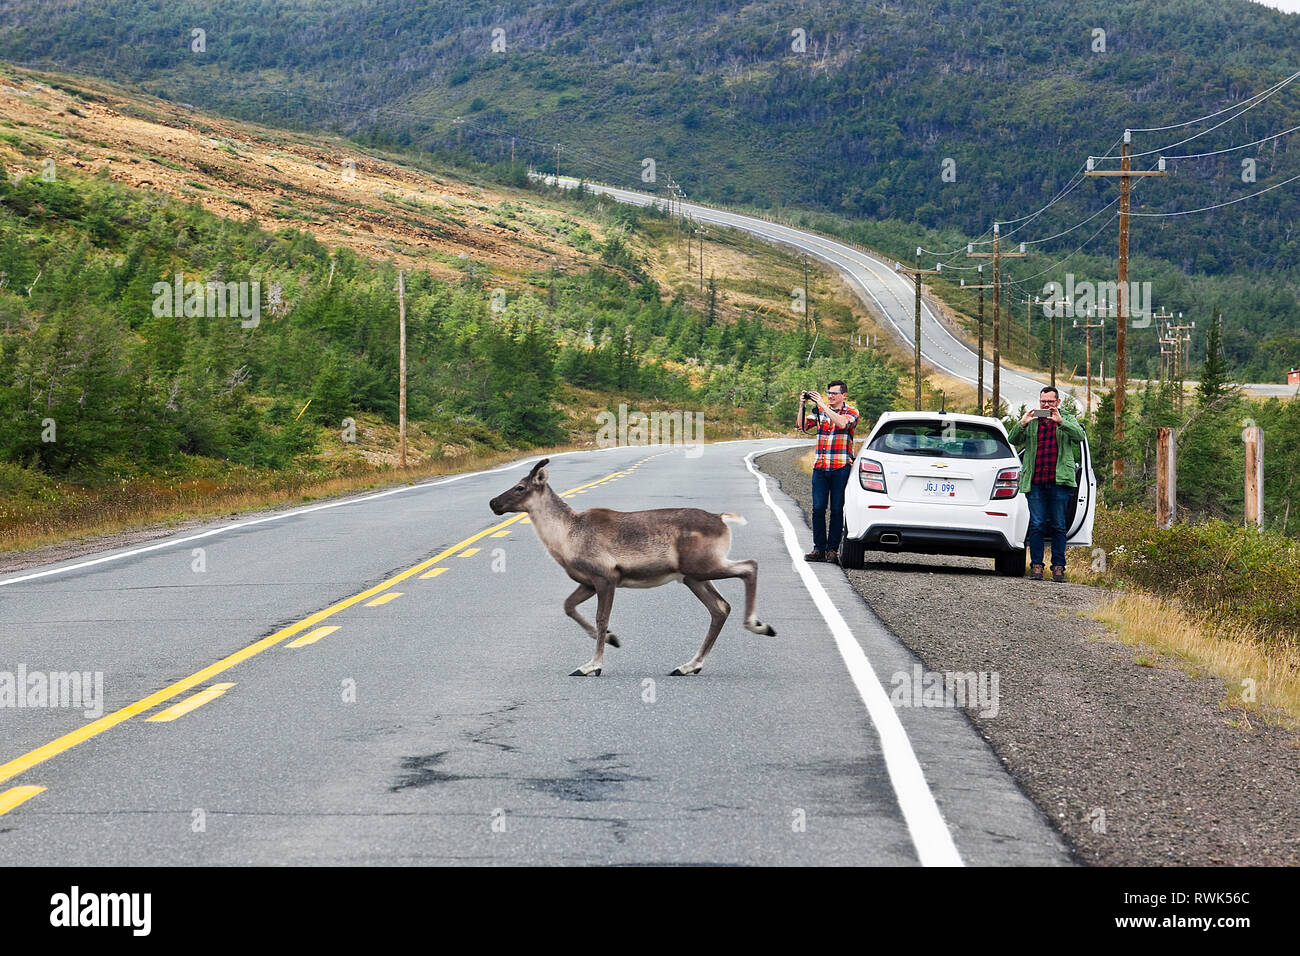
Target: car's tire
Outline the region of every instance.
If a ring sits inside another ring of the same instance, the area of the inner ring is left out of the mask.
[[[1027,561],[1025,548],[1019,550],[1003,552],[994,556],[996,572],[1000,575],[1011,577],[1024,577],[1026,573],[1026,565]]]
[[[846,535],[842,538],[839,556],[841,566],[854,569],[862,569],[864,565],[865,546],[861,540],[853,539]]]

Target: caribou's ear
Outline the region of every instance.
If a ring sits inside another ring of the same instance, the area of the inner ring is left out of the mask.
[[[546,468],[549,462],[549,458],[542,460],[535,465],[530,473],[529,478],[538,484],[545,484],[548,479],[548,474]]]

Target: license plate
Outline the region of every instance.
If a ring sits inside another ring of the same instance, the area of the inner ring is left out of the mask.
[[[950,497],[955,496],[956,490],[956,484],[952,482],[926,481],[921,492],[925,495],[936,497]]]

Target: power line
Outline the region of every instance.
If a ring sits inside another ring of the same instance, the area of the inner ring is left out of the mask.
[[[1300,174],[1260,190],[1254,193],[1221,203],[1197,209],[1162,213],[1145,213],[1131,212],[1130,215],[1151,218],[1159,218],[1186,215],[1213,210],[1234,204],[1266,193],[1300,179]]]
[[[1162,154],[1171,149],[1198,138],[1223,126],[1247,112],[1300,75],[1298,71],[1254,103],[1243,101],[1249,105],[1238,104],[1227,109],[1236,109],[1241,106],[1237,113],[1208,128],[1169,145],[1138,153],[1132,153],[1130,158],[1137,158],[1149,155]],[[1120,159],[1120,155],[1109,155],[1092,158],[1099,160]],[[1228,111],[1224,110],[1219,113]]]
[[[1195,124],[1222,114],[1239,107],[1243,103],[1237,103],[1205,116],[1185,122],[1162,127],[1146,128],[1131,128],[1131,132],[1146,132],[1165,131]],[[1290,83],[1300,76],[1300,71],[1297,72],[1264,91],[1242,102],[1247,102],[1258,97],[1268,97]]]
[[[1182,155],[1164,156],[1165,160],[1196,159],[1221,154],[1258,145],[1272,139],[1283,136],[1300,129],[1300,124],[1289,129],[1263,138],[1254,142],[1203,153]]]

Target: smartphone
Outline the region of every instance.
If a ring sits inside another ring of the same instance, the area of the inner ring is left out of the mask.
[[[1051,413],[1050,409],[1039,408],[1034,410],[1035,417],[1044,418],[1050,417]]]

